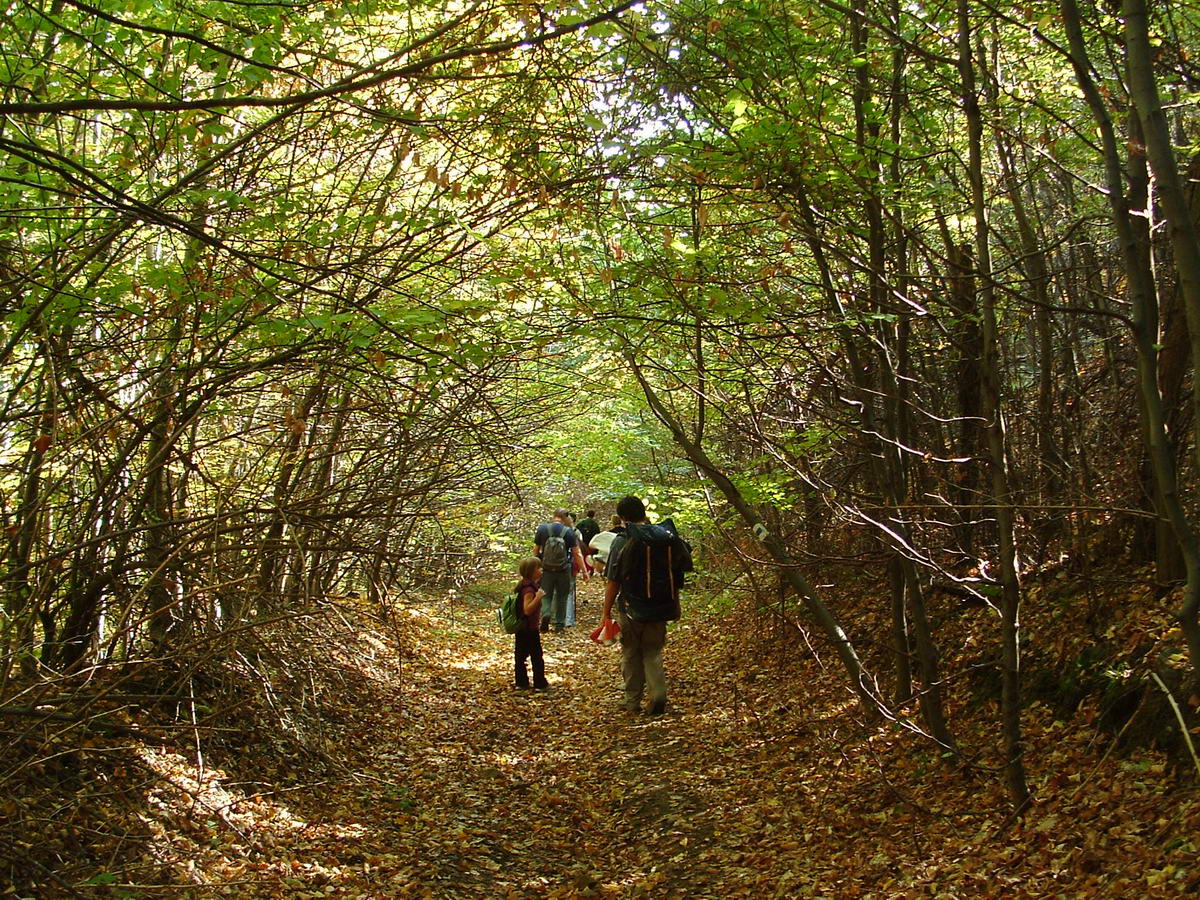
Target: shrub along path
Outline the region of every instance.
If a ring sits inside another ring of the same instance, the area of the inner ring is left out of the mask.
[[[577,629],[545,637],[550,693],[515,692],[511,687],[511,638],[499,632],[486,603],[444,602],[401,610],[394,625],[401,652],[384,633],[363,631],[361,650],[342,661],[357,668],[334,701],[322,700],[329,735],[309,764],[268,745],[215,754],[198,773],[192,759],[166,752],[146,760],[181,792],[159,791],[146,817],[160,881],[144,867],[140,886],[123,877],[74,896],[550,898],[910,898],[1169,897],[1200,889],[1200,803],[1189,771],[1173,777],[1158,756],[1105,754],[1109,743],[1082,719],[1065,724],[1037,704],[1027,712],[1031,773],[1039,799],[1024,821],[1010,822],[996,759],[976,757],[969,772],[945,762],[927,742],[898,727],[864,730],[842,683],[795,629],[767,630],[753,620],[689,618],[673,626],[667,649],[669,713],[656,719],[621,711],[617,650],[593,645],[586,637],[599,619],[601,585],[586,585]],[[951,705],[965,747],[993,747],[993,713],[956,694]],[[180,885],[164,893],[147,883]]]

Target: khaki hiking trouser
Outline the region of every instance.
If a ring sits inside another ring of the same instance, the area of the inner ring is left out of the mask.
[[[624,704],[627,709],[635,711],[640,707],[644,688],[649,687],[649,698],[652,705],[665,703],[667,692],[666,678],[663,663],[663,650],[666,638],[666,622],[637,622],[624,613],[619,611],[618,618],[622,656],[622,674],[624,682]]]

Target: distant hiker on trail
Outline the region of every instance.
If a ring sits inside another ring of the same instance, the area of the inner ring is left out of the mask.
[[[602,572],[606,565],[611,546],[617,535],[624,532],[624,527],[619,516],[613,515],[609,529],[598,533],[592,537],[589,545],[593,555],[593,567]]]
[[[589,575],[593,573],[592,556],[594,552],[590,545],[592,538],[601,531],[600,525],[595,518],[595,510],[587,510],[584,518],[577,523],[576,527],[583,540],[582,548],[586,567]]]
[[[666,622],[679,618],[679,592],[685,572],[692,570],[690,548],[673,532],[648,522],[645,506],[639,498],[628,494],[618,503],[617,512],[625,524],[625,533],[617,535],[610,548],[605,570],[606,588],[602,624],[611,620],[614,601],[618,609],[624,690],[624,709],[637,713],[641,707],[643,691],[648,684],[650,703],[647,715],[661,715],[666,709],[667,687],[662,655],[666,637]]]
[[[534,556],[522,560],[519,566],[520,581],[515,589],[518,593],[521,613],[521,621],[514,635],[515,689],[530,689],[529,673],[526,668],[526,660],[530,660],[533,676],[532,687],[536,690],[546,690],[549,686],[545,675],[543,650],[540,635],[540,623],[543,592],[539,583],[542,573],[541,561]]]
[[[565,617],[565,626],[569,628],[574,627],[576,623],[577,583],[577,576],[584,569],[586,561],[580,562],[585,546],[579,531],[575,526],[574,515],[568,515],[565,523],[574,533],[581,557],[572,559],[570,584]]]
[[[582,569],[583,563],[582,554],[573,528],[566,524],[570,511],[559,507],[554,514],[554,521],[540,525],[535,536],[535,552],[542,563],[543,571],[541,585],[545,593],[541,622],[541,632],[547,632],[552,621],[556,632],[562,632],[565,626],[567,602],[571,586],[572,567],[577,562]]]

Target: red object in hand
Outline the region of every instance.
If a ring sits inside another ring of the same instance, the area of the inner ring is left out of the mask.
[[[620,627],[614,620],[605,620],[590,634],[591,640],[604,645],[610,644],[616,639],[620,632]]]

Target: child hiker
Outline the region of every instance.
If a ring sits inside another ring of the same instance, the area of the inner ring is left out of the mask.
[[[515,634],[515,688],[527,690],[530,686],[529,676],[526,667],[526,659],[530,660],[533,673],[532,687],[536,690],[543,691],[549,687],[545,674],[543,653],[540,636],[542,598],[544,594],[540,587],[542,568],[541,560],[536,557],[529,557],[521,561],[519,568],[521,579],[516,588],[520,599],[521,621]]]

